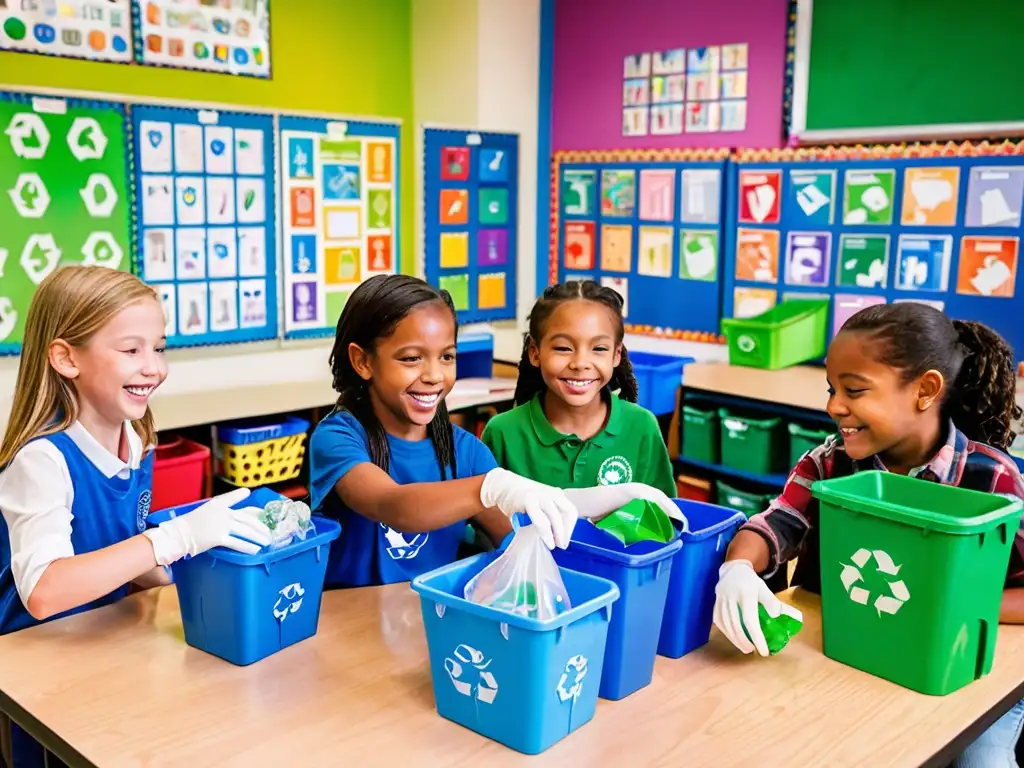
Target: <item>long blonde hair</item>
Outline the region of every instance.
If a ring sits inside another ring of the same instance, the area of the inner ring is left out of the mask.
[[[0,448],[0,469],[4,468],[25,445],[33,439],[66,430],[78,417],[79,408],[73,383],[64,378],[49,363],[49,351],[53,341],[62,340],[72,347],[82,347],[123,308],[142,299],[159,301],[156,291],[133,275],[99,266],[67,266],[53,272],[41,282],[29,308],[10,418]],[[147,408],[145,416],[133,423],[145,446],[154,445],[156,432],[151,411]]]

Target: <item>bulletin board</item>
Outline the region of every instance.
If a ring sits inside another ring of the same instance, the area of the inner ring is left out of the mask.
[[[140,105],[131,107],[134,141],[138,274],[159,292],[167,321],[168,345],[176,347],[254,341],[274,338],[278,335],[276,236],[275,146],[273,116],[228,111]]]
[[[460,322],[481,322],[515,319],[518,242],[518,134],[435,128],[424,128],[425,277],[430,284],[446,290],[451,294]]]
[[[131,265],[131,206],[125,106],[117,103],[0,92],[0,245],[0,354],[18,354],[22,345],[27,311],[39,283],[57,267],[72,264],[97,264],[126,271]]]
[[[124,63],[130,63],[133,55],[132,12],[132,0],[107,0],[101,4],[93,0],[62,0],[59,15],[53,3],[13,1],[0,3],[0,50]]]
[[[1024,276],[1018,267],[1024,196],[1024,143],[996,145],[978,144],[746,151],[732,164],[726,216],[732,244],[725,257],[724,316],[752,316],[791,296],[821,296],[831,298],[830,334],[855,312],[872,304],[919,300],[945,310],[953,318],[983,322],[999,332],[1024,360]]]
[[[721,292],[720,268],[723,243],[723,206],[727,150],[632,150],[593,152],[574,151],[556,152],[553,159],[549,275],[550,283],[590,278],[616,290],[624,297],[627,332],[709,342],[720,342]]]
[[[400,124],[396,123],[289,116],[279,117],[281,148],[282,259],[284,280],[285,338],[333,336],[339,316],[353,289],[374,274],[395,274],[399,255],[399,180],[398,169]]]

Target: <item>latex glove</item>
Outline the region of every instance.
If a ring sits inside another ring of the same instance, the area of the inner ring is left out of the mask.
[[[771,591],[765,582],[756,574],[750,561],[744,560],[732,560],[724,563],[720,568],[714,610],[714,624],[744,655],[755,651],[762,656],[769,656],[769,651],[760,625],[758,606],[763,605],[770,617],[777,618],[782,612],[802,622],[802,615],[799,610],[780,601]]]
[[[187,514],[171,519],[143,533],[151,540],[157,564],[166,566],[187,556],[195,556],[219,545],[246,554],[255,554],[271,543],[272,537],[268,527],[256,518],[251,509],[232,509],[233,505],[245,499],[251,491],[243,488],[215,497]]]
[[[678,506],[660,490],[642,483],[626,483],[614,485],[603,485],[580,489],[565,489],[565,496],[576,506],[580,517],[597,521],[636,499],[641,499],[655,503],[671,518],[683,522],[683,531],[688,531],[688,525]]]
[[[537,528],[543,542],[550,549],[567,547],[578,516],[576,508],[562,490],[533,481],[497,467],[486,474],[481,489],[481,501],[486,508],[496,507],[509,518],[520,512],[525,512]]]

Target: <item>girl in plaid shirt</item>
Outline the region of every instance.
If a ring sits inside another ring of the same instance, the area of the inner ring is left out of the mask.
[[[890,471],[925,480],[1024,499],[1024,484],[1013,460],[1004,453],[1014,438],[1013,426],[1023,415],[1015,400],[1016,381],[1013,352],[1001,337],[983,324],[952,320],[940,311],[918,302],[869,307],[850,318],[830,344],[826,364],[829,395],[827,409],[841,432],[804,456],[792,472],[781,495],[743,527],[732,542],[716,589],[715,624],[741,652],[769,655],[757,617],[759,603],[772,615],[800,613],[777,599],[763,581],[799,554],[794,582],[814,592],[820,592],[818,501],[810,494],[813,482],[870,470]],[[956,763],[957,768],[1017,766],[1013,750],[1024,723],[1024,702],[1019,703],[975,742]],[[1012,550],[1000,614],[1002,623],[1024,623],[1024,532],[1018,530]]]

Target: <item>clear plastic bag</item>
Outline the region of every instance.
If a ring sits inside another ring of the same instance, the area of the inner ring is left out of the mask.
[[[304,540],[309,533],[314,530],[310,508],[304,502],[282,499],[268,502],[263,509],[257,508],[251,508],[254,515],[269,528],[272,536],[271,549],[276,549],[289,545],[295,540]]]
[[[571,609],[571,604],[557,565],[549,549],[544,545],[536,528],[529,525],[517,529],[505,552],[470,580],[464,591],[464,597],[469,601],[526,617],[544,620],[552,618]]]

